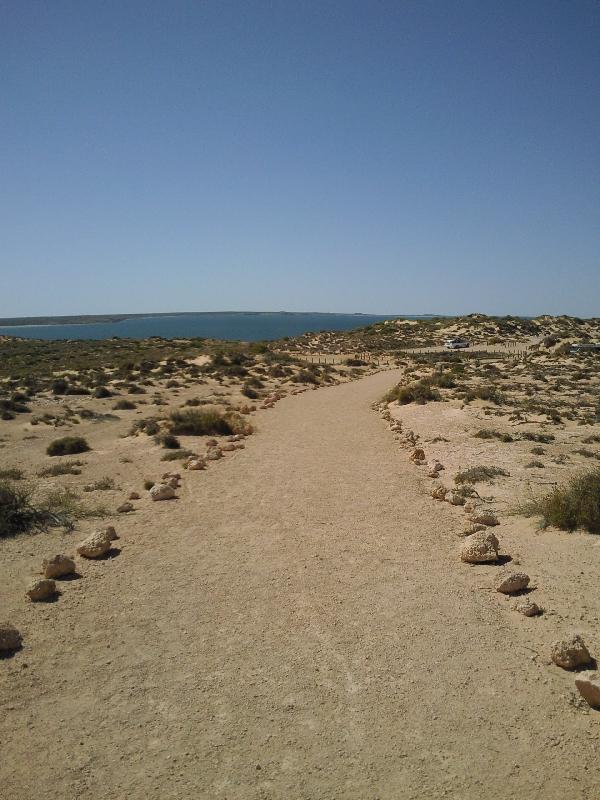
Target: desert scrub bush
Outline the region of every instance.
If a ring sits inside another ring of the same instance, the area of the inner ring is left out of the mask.
[[[161,457],[161,461],[171,461],[187,459],[189,457],[198,455],[187,449],[181,449],[176,450],[169,450]]]
[[[455,483],[460,484],[467,483],[472,484],[482,482],[491,483],[495,477],[502,476],[510,476],[510,473],[503,469],[495,466],[489,466],[479,465],[457,473],[454,478]]]
[[[67,381],[63,379],[58,379],[53,381],[51,385],[51,390],[54,395],[65,395],[69,387]]]
[[[73,475],[78,475],[82,473],[80,467],[85,466],[85,462],[78,460],[73,460],[71,461],[67,461],[59,462],[43,468],[37,472],[37,477],[53,477],[70,474]]]
[[[450,373],[446,372],[439,373],[434,373],[428,380],[429,384],[440,388],[446,388],[450,389],[456,387],[456,382],[454,378]]]
[[[34,492],[31,486],[16,486],[9,481],[0,482],[0,538],[8,537],[23,533],[30,533],[45,530],[52,526],[61,526],[71,530],[76,519],[93,516],[107,516],[106,509],[101,507],[87,508],[79,503],[75,494],[67,489],[53,490],[34,503],[33,496]]]
[[[160,426],[155,418],[151,417],[151,418],[136,420],[131,427],[129,431],[130,436],[136,435],[141,432],[145,433],[149,436],[157,436],[160,432]]]
[[[319,384],[318,378],[313,371],[303,369],[299,371],[299,372],[292,376],[291,381],[298,383]]]
[[[344,365],[351,367],[364,367],[368,365],[366,361],[360,359],[352,358],[348,358],[343,361]]]
[[[523,440],[531,441],[545,444],[549,444],[555,440],[555,436],[552,434],[541,433],[525,432],[521,432],[520,437]]]
[[[215,435],[225,435],[239,433],[244,433],[247,429],[247,425],[240,416],[232,412],[223,413],[215,409],[180,409],[170,413],[169,431],[175,435],[190,435],[194,436]]]
[[[474,438],[478,438],[487,440],[496,439],[506,443],[514,441],[512,436],[507,433],[503,433],[496,430],[488,429],[482,429],[474,434]]]
[[[83,437],[71,436],[54,440],[47,446],[46,453],[50,456],[59,456],[75,454],[85,452],[90,450],[88,443]]]
[[[117,488],[115,482],[113,478],[109,476],[106,476],[90,484],[88,484],[83,487],[83,491],[85,492],[102,491],[113,490]]]
[[[31,489],[27,487],[17,487],[7,481],[0,481],[0,538],[8,537],[27,532],[35,528],[41,528],[47,520],[46,515],[40,510],[31,505]]]
[[[93,397],[98,399],[111,397],[114,394],[105,386],[97,386],[93,391]]]
[[[572,478],[567,484],[554,488],[550,493],[530,501],[521,506],[518,511],[527,516],[541,516],[543,527],[552,526],[564,530],[572,531],[578,528],[584,529],[592,533],[600,533],[600,469],[596,468],[590,472],[580,474]]]
[[[163,433],[155,436],[155,442],[160,445],[165,449],[176,450],[181,448],[181,444],[177,437],[172,434],[168,433]]]
[[[11,398],[4,398],[0,399],[0,412],[13,415],[17,413],[26,413],[31,409],[25,404],[23,395],[16,394]],[[14,419],[14,416],[9,417]]]
[[[0,480],[19,480],[23,479],[24,475],[23,471],[19,469],[15,468],[7,468],[5,469],[0,469]]]
[[[544,468],[544,463],[538,460],[532,460],[532,461],[526,464],[524,468]]]
[[[534,455],[542,455],[546,453],[545,449],[539,446],[532,447],[530,452]]]
[[[402,405],[411,403],[424,404],[430,401],[436,401],[441,399],[440,393],[427,382],[422,380],[405,386],[399,385],[390,390],[383,398],[384,402],[388,402],[396,401]]]
[[[595,458],[599,460],[600,456],[594,452],[586,448],[580,448],[573,451],[574,453],[582,456],[588,458]]]
[[[115,410],[132,410],[136,408],[136,404],[133,402],[123,398],[116,401],[112,408]]]
[[[464,400],[468,403],[476,399],[479,399],[497,405],[502,405],[506,403],[506,398],[504,394],[494,387],[481,385],[467,390]]]
[[[590,444],[596,443],[600,443],[600,435],[594,434],[583,439],[583,443]]]
[[[258,399],[260,395],[254,388],[246,383],[241,390],[241,394],[250,399]]]

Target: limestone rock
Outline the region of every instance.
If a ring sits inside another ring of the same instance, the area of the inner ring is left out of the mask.
[[[44,559],[42,565],[42,572],[45,578],[50,579],[60,578],[75,573],[75,562],[68,556],[61,554],[57,554],[48,559]]]
[[[527,573],[508,570],[499,575],[495,585],[496,591],[505,594],[513,594],[523,590],[528,586],[530,579]]]
[[[111,540],[105,530],[100,530],[93,533],[81,542],[77,547],[78,554],[86,558],[93,559],[100,558],[110,551],[111,544]]]
[[[56,593],[56,585],[54,580],[46,578],[34,578],[27,587],[26,593],[32,602],[44,602],[53,598]]]
[[[180,479],[175,477],[172,477],[167,480],[167,485],[174,489],[177,489],[180,485]]]
[[[449,502],[453,505],[457,506],[461,506],[465,504],[465,498],[458,492],[452,491],[449,498]]]
[[[236,448],[235,444],[231,443],[227,443],[229,444],[224,444],[220,449],[224,452],[231,452],[235,450]]]
[[[483,509],[479,511],[475,511],[470,517],[471,522],[478,524],[482,524],[489,527],[500,525],[497,516],[491,511]]]
[[[128,499],[131,500],[139,500],[140,498],[140,496],[138,492],[132,491],[129,495]]]
[[[118,506],[117,511],[119,513],[128,513],[133,511],[134,507],[131,502],[125,502]]]
[[[187,466],[188,470],[201,470],[206,469],[206,462],[204,458],[197,457],[199,458],[192,458],[187,462]]]
[[[486,530],[486,526],[481,524],[469,524],[463,531],[460,535],[465,536],[469,536],[484,530]]]
[[[579,667],[589,665],[592,660],[590,654],[581,637],[577,634],[573,634],[567,638],[553,643],[551,649],[551,658],[554,663],[566,670],[573,670]]]
[[[409,457],[410,460],[416,463],[425,461],[425,454],[423,448],[415,448],[411,453]]]
[[[118,539],[119,538],[114,527],[112,526],[107,526],[104,530],[105,535],[107,536],[110,541],[113,541]]]
[[[174,489],[171,485],[164,483],[160,483],[154,485],[149,491],[151,499],[154,501],[158,501],[171,499],[175,497],[175,493]]]
[[[524,598],[516,603],[515,602],[514,609],[525,616],[530,617],[536,616],[542,614],[542,609],[534,602],[528,598]]]
[[[476,505],[473,501],[467,501],[464,506],[464,510],[466,514],[471,514],[475,511],[477,506]]]
[[[473,534],[465,539],[461,547],[460,554],[461,560],[468,563],[488,563],[497,561],[499,544],[498,540],[492,532],[486,530]]]
[[[222,458],[222,453],[220,447],[212,447],[207,450],[206,457],[207,460],[217,460]]]
[[[6,622],[0,622],[0,652],[8,652],[19,649],[22,643],[22,637],[19,631],[12,625]]]
[[[434,487],[431,491],[431,495],[434,499],[442,501],[444,500],[448,490],[444,487],[440,485]]]
[[[589,705],[594,708],[600,709],[600,676],[597,672],[591,671],[587,671],[579,674],[575,680],[575,684],[579,692]]]

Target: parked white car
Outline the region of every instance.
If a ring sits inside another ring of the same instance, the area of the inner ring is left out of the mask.
[[[447,349],[451,350],[467,348],[470,346],[470,342],[460,339],[455,338],[453,339],[449,339],[445,341],[444,346]]]

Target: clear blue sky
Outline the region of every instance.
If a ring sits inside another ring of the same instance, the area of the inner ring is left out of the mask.
[[[0,316],[180,310],[299,310],[425,313],[564,313],[600,316],[600,3],[593,0],[421,0],[329,2],[325,0],[169,2],[5,0],[0,7]]]

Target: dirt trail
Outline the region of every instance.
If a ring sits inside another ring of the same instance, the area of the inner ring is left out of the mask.
[[[240,452],[206,472],[185,474],[179,501],[150,505],[120,522],[122,554],[112,560],[84,565],[83,579],[66,584],[59,602],[10,614],[26,635],[26,650],[0,665],[1,739],[0,796],[21,799],[162,800],[196,798],[304,800],[430,798],[597,798],[598,720],[571,707],[555,690],[551,668],[532,656],[529,632],[543,621],[516,619],[478,587],[488,584],[490,567],[469,568],[456,560],[456,510],[427,498],[422,479],[369,404],[393,383],[397,373],[387,371],[357,382],[290,397],[257,419],[260,430]]]

